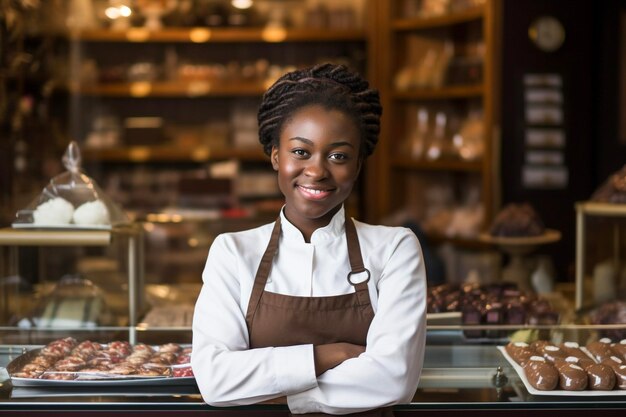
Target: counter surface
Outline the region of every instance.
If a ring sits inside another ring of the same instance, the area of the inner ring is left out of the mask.
[[[493,345],[455,346],[435,346],[429,345],[426,352],[425,365],[419,387],[411,403],[395,406],[396,416],[412,415],[431,410],[439,410],[441,417],[460,409],[479,412],[481,416],[508,409],[514,415],[532,409],[534,417],[552,415],[557,411],[567,411],[567,415],[588,413],[590,409],[603,409],[604,415],[612,410],[622,414],[626,408],[626,390],[624,396],[603,397],[549,396],[533,396],[529,394],[514,370]],[[125,411],[134,412],[179,411],[193,414],[210,411],[214,415],[248,415],[252,412],[259,415],[287,415],[286,404],[261,404],[243,407],[217,408],[205,405],[195,385],[160,387],[88,387],[56,388],[12,387],[5,368],[0,368],[0,411],[33,411],[42,410],[57,411],[70,410],[75,411],[94,410],[114,412]],[[0,366],[4,367],[23,352],[23,346],[0,346]],[[493,377],[499,365],[509,381],[499,390],[494,386]]]

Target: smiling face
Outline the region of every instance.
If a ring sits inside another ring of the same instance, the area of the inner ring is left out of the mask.
[[[285,213],[286,218],[297,227],[308,241],[314,230],[327,225],[349,195],[358,176],[361,164],[360,153],[361,140],[359,130],[353,119],[339,110],[327,109],[319,105],[310,105],[297,110],[284,124],[280,133],[279,146],[272,148],[271,159],[273,167],[278,173],[279,188],[286,198]]]

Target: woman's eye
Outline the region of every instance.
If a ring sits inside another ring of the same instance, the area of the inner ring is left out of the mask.
[[[307,152],[305,150],[301,149],[295,149],[291,151],[293,152],[292,153],[298,156],[303,157],[307,155]]]
[[[348,159],[348,157],[346,154],[342,153],[334,153],[329,156],[330,159],[341,161]]]

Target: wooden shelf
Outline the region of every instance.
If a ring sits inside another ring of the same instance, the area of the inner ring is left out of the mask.
[[[235,158],[244,161],[268,161],[267,156],[259,150],[252,149],[248,150],[242,149],[215,149],[207,147],[184,148],[173,146],[134,146],[132,147],[120,147],[108,149],[90,149],[86,148],[82,150],[82,156],[86,161],[95,162],[129,162],[133,163],[144,162],[206,162],[212,160],[218,160]]]
[[[420,17],[397,19],[393,20],[392,25],[392,29],[399,31],[407,31],[432,28],[447,27],[452,25],[461,24],[477,20],[483,18],[485,12],[483,7],[476,7],[466,10],[447,14],[440,16],[425,18]]]
[[[395,99],[400,100],[441,100],[459,98],[477,98],[482,96],[485,90],[483,85],[467,85],[463,86],[451,86],[438,88],[403,91],[393,91],[391,96]]]
[[[117,31],[105,29],[88,30],[69,33],[68,38],[73,41],[96,42],[134,42],[205,43],[209,42],[234,43],[250,42],[269,43],[292,42],[323,42],[346,41],[362,42],[366,40],[365,31],[356,29],[350,30],[322,29],[311,29],[304,28],[300,29],[264,28],[209,28],[200,27],[196,28],[168,28],[157,31],[152,31],[142,28],[132,28],[128,30]]]
[[[479,6],[431,17],[403,14],[403,6],[395,2],[381,2],[377,11],[380,28],[380,36],[373,55],[377,57],[378,75],[385,123],[381,124],[381,148],[377,162],[381,168],[373,176],[378,192],[366,202],[375,206],[380,218],[394,215],[400,209],[411,213],[420,208],[421,201],[411,197],[431,184],[445,183],[452,191],[469,188],[477,193],[485,224],[492,220],[498,194],[497,170],[498,150],[497,126],[500,122],[498,101],[500,94],[499,89],[501,0],[486,0]],[[436,113],[443,112],[452,123],[447,125],[449,136],[458,133],[457,120],[462,124],[479,112],[483,130],[481,158],[474,161],[466,161],[452,155],[443,154],[448,158],[433,161],[411,157],[409,152],[399,153],[399,146],[407,141],[416,129],[415,106],[423,107],[428,111],[430,128]],[[457,84],[446,84],[441,87],[412,86],[407,82],[404,89],[398,88],[393,81],[406,66],[421,62],[435,45],[452,44],[458,56],[475,57],[480,50],[480,78],[458,78]],[[487,247],[476,238],[468,239],[442,235],[430,237],[440,243],[449,242],[456,246],[479,249]],[[460,205],[458,192],[455,197]]]
[[[79,230],[57,229],[20,229],[6,228],[0,230],[0,245],[29,246],[35,245],[42,246],[68,246],[72,245],[93,246],[106,246],[110,244],[112,235],[112,231],[96,230]]]
[[[407,158],[396,158],[392,160],[392,166],[395,168],[412,170],[435,171],[477,172],[478,173],[483,170],[483,166],[482,161],[442,160],[429,161],[421,159],[419,160]]]
[[[626,217],[626,204],[609,203],[590,201],[584,201],[582,202],[577,202],[575,205],[576,211],[583,214],[593,216],[605,216]]]
[[[198,97],[249,96],[253,97],[261,96],[270,82],[233,80],[196,80],[194,81],[138,82],[129,82],[86,85],[70,85],[68,90],[74,94],[103,97],[130,97],[139,98],[162,97],[185,97],[189,98]]]

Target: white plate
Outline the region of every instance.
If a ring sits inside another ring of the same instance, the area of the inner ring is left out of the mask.
[[[498,346],[497,348],[512,366],[524,384],[528,392],[533,395],[546,396],[568,396],[587,397],[610,396],[626,396],[626,390],[613,390],[609,391],[605,390],[586,390],[582,391],[552,390],[547,391],[535,389],[529,382],[522,367],[509,356],[505,349],[505,346]]]

